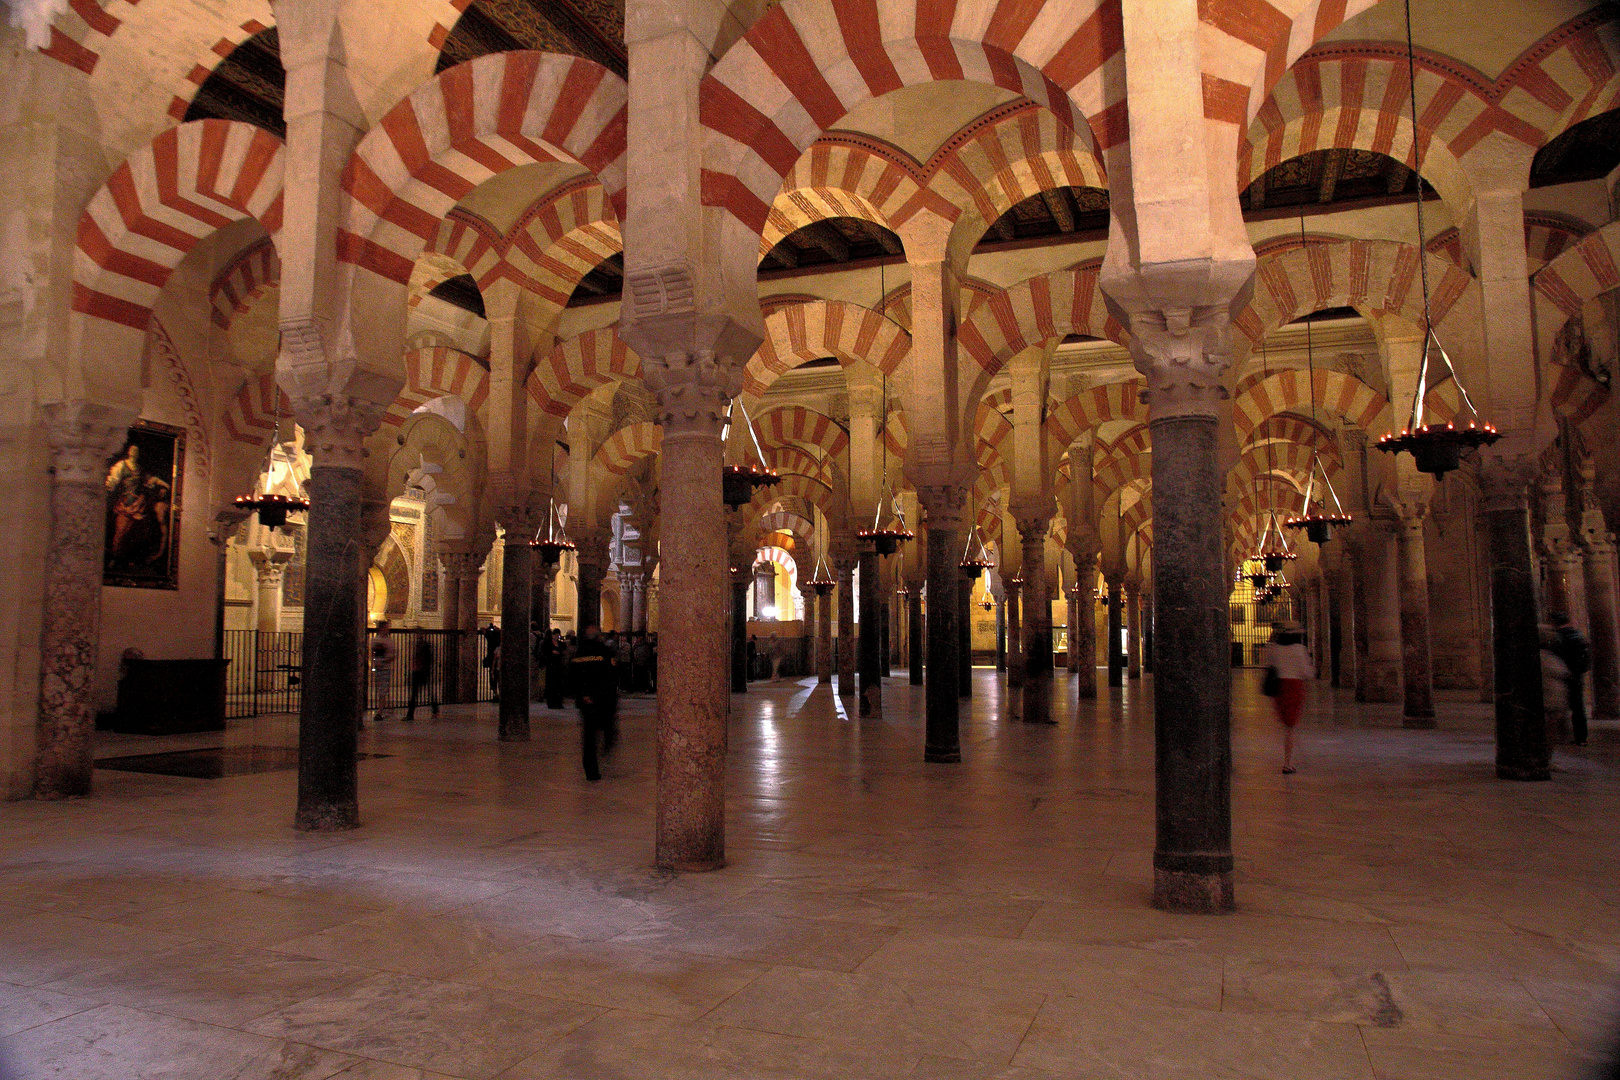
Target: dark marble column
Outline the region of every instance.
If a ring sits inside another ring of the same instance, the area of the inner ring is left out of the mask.
[[[1075,633],[1078,617],[1079,605],[1075,589],[1071,586],[1065,593],[1064,599],[1065,611],[1065,623],[1067,630],[1067,644],[1065,652],[1065,669],[1072,674],[1078,673],[1080,667],[1078,651],[1075,646]]]
[[[1143,600],[1140,608],[1142,669],[1143,673],[1152,674],[1154,670],[1154,604],[1151,592]]]
[[[1617,603],[1616,547],[1609,532],[1588,540],[1584,546],[1586,595],[1592,656],[1593,716],[1599,719],[1620,719],[1620,607]]]
[[[459,612],[460,624],[457,659],[460,665],[459,684],[463,701],[476,702],[480,695],[480,666],[478,627],[478,588],[482,567],[487,557],[483,555],[469,555],[470,565],[458,582],[461,593]]]
[[[886,678],[892,676],[892,667],[896,657],[897,644],[893,631],[892,611],[894,603],[894,597],[891,591],[885,586],[882,601],[879,606],[879,611],[881,626],[881,675]]]
[[[438,556],[441,566],[441,623],[445,633],[442,657],[442,690],[445,703],[461,702],[461,667],[458,656],[461,594],[457,569],[455,565],[457,555],[442,551]]]
[[[544,563],[538,550],[532,548],[530,593],[531,597],[530,620],[534,635],[542,641],[549,634],[551,619],[551,596],[549,587],[557,568],[557,563]],[[545,674],[545,666],[533,661],[533,650],[531,650],[531,667],[530,680],[532,701],[544,701],[543,681]]]
[[[1539,608],[1531,550],[1526,490],[1531,470],[1496,464],[1484,471],[1482,509],[1489,537],[1495,682],[1496,772],[1500,779],[1549,780],[1551,749],[1543,707],[1543,689],[1539,643]]]
[[[1155,906],[1173,911],[1216,912],[1233,909],[1230,789],[1231,764],[1227,582],[1224,570],[1221,500],[1224,477],[1219,465],[1217,422],[1212,402],[1181,399],[1185,389],[1173,383],[1152,390],[1152,469],[1155,543],[1152,589],[1155,600],[1155,629],[1167,660],[1155,672],[1156,788]],[[1117,588],[1111,590],[1110,624],[1118,626]],[[1117,633],[1111,643],[1111,655],[1117,651]],[[1118,665],[1111,663],[1111,683]]]
[[[750,674],[747,662],[747,610],[749,590],[753,587],[754,578],[750,568],[732,574],[730,612],[728,621],[730,648],[730,658],[729,665],[731,693],[746,693]]]
[[[919,499],[927,512],[927,650],[925,674],[925,762],[947,763],[960,761],[959,704],[960,679],[957,652],[959,645],[958,583],[961,577],[960,556],[964,538],[967,483],[946,482],[937,484],[917,483]]]
[[[1428,506],[1420,503],[1403,503],[1398,510],[1399,518],[1396,531],[1399,563],[1400,625],[1404,711],[1403,725],[1409,728],[1427,729],[1436,727],[1433,691],[1428,585],[1424,541],[1424,523]]]
[[[1368,616],[1367,593],[1370,561],[1363,538],[1371,527],[1363,526],[1357,530],[1356,538],[1347,542],[1350,560],[1346,573],[1346,594],[1349,605],[1351,630],[1349,654],[1352,660],[1351,683],[1354,689],[1354,699],[1358,702],[1368,701],[1370,639],[1368,632]]]
[[[908,676],[910,685],[919,686],[924,684],[924,666],[925,636],[922,602],[922,589],[920,585],[913,585],[907,595]]]
[[[1361,594],[1366,618],[1357,622],[1365,625],[1366,650],[1360,668],[1359,701],[1395,702],[1404,700],[1401,687],[1402,661],[1400,634],[1400,576],[1397,544],[1387,522],[1372,522],[1359,543],[1362,584]]]
[[[1006,596],[1006,658],[1007,684],[1009,688],[1020,688],[1024,685],[1025,673],[1024,638],[1022,627],[1022,577],[1016,576],[1003,579]]]
[[[360,531],[362,520],[362,440],[380,421],[383,409],[358,398],[325,396],[297,403],[297,415],[314,462],[308,483],[311,504],[306,537],[305,594],[296,827],[302,830],[327,831],[355,828],[358,823],[357,776],[357,734],[365,699],[362,695],[365,601]]]
[[[996,655],[995,668],[998,672],[1006,673],[1007,669],[1007,658],[1006,605],[1005,596],[996,598],[995,607]]]
[[[1045,544],[1050,525],[1050,517],[1025,512],[1020,514],[1017,523],[1021,541],[1024,608],[1024,688],[1021,717],[1027,723],[1051,723],[1051,700],[1053,692],[1053,662],[1050,595],[1045,564]]]
[[[1077,677],[1077,694],[1079,699],[1094,699],[1097,695],[1096,665],[1095,600],[1094,594],[1098,557],[1096,553],[1076,554],[1077,578],[1075,612],[1075,620],[1070,632],[1071,650],[1078,655]]]
[[[1125,661],[1121,632],[1123,625],[1123,581],[1117,577],[1107,579],[1108,595],[1107,629],[1108,681],[1109,687],[1122,687],[1124,683]]]
[[[1131,679],[1140,679],[1142,672],[1142,631],[1140,586],[1133,586],[1128,591],[1126,604],[1127,636],[1131,645],[1127,654],[1127,677]]]
[[[534,550],[530,542],[534,527],[534,517],[526,506],[501,508],[498,512],[505,528],[502,579],[502,624],[498,739],[503,742],[527,742],[530,737],[531,655],[530,638]]]
[[[881,718],[883,714],[882,697],[882,618],[881,614],[883,587],[880,581],[880,558],[871,542],[860,546],[858,566],[860,577],[860,600],[861,616],[858,635],[859,663],[859,692],[858,715],[864,718]]]
[[[802,633],[805,645],[804,653],[806,664],[803,675],[812,675],[817,669],[816,648],[817,642],[816,625],[816,595],[813,587],[800,583],[799,588],[803,605]]]
[[[857,647],[854,617],[854,561],[847,557],[835,558],[834,566],[837,583],[837,606],[838,628],[837,651],[838,693],[840,697],[854,697],[857,691],[856,682],[856,657]]]
[[[578,545],[576,555],[578,576],[577,589],[578,613],[575,630],[581,634],[588,625],[601,625],[602,585],[608,562],[607,557],[608,536],[604,530],[581,530],[575,534]]]
[[[109,461],[123,451],[133,412],[108,406],[74,403],[47,406],[44,410],[52,467],[50,539],[47,559],[40,660],[41,668],[34,792],[35,798],[53,800],[90,795],[93,775],[92,738],[95,717],[94,678],[99,640]]]
[[[831,631],[833,598],[830,592],[818,592],[817,603],[817,664],[816,671],[818,683],[831,685],[833,668],[832,641]]]

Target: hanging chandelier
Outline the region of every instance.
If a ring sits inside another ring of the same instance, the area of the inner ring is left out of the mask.
[[[807,583],[815,592],[818,597],[825,597],[831,593],[836,583],[827,573],[823,559],[819,556],[811,578]]]
[[[236,496],[232,501],[238,509],[257,513],[261,526],[272,529],[284,526],[290,513],[310,510],[310,501],[300,496],[290,496],[267,492]],[[273,462],[275,449],[280,443],[279,431],[280,411],[280,392],[277,388],[277,407],[274,415],[273,436],[267,456],[266,476],[269,471],[268,462]]]
[[[1405,0],[1406,41],[1413,130],[1413,169],[1416,174],[1416,216],[1423,299],[1423,342],[1417,382],[1408,424],[1399,433],[1389,432],[1374,445],[1385,453],[1411,453],[1419,471],[1439,479],[1460,466],[1462,452],[1497,442],[1500,435],[1493,426],[1482,421],[1435,331],[1432,321],[1430,287],[1425,246],[1426,241],[1423,212],[1423,188],[1415,77],[1415,58],[1409,0]],[[1456,385],[1462,401],[1474,419],[1463,428],[1451,423],[1425,423],[1424,410],[1432,354],[1437,357]]]
[[[970,505],[970,525],[963,558],[959,564],[959,568],[965,578],[972,580],[978,579],[983,571],[993,566],[977,526],[976,501]]]
[[[558,565],[563,552],[577,550],[577,546],[566,538],[565,531],[555,528],[555,524],[558,516],[554,497],[548,505],[548,520],[544,529],[545,535],[542,539],[538,531],[536,536],[531,542],[531,548],[539,556],[543,566],[550,567]]]
[[[1297,553],[1291,549],[1284,534],[1275,508],[1269,508],[1267,512],[1267,520],[1262,532],[1255,557],[1263,562],[1267,570],[1273,573],[1280,571],[1284,563],[1298,559]]]
[[[871,527],[857,531],[856,536],[860,541],[873,543],[879,555],[891,555],[896,553],[900,544],[914,538],[914,532],[906,528],[903,512],[898,507],[887,477],[887,416],[888,410],[887,373],[883,380],[883,402],[884,420],[879,436],[883,449],[883,486],[880,492]],[[883,511],[888,503],[891,516],[886,524],[883,519]],[[851,444],[850,455],[854,451]]]
[[[725,505],[734,510],[750,502],[757,488],[772,486],[780,483],[780,476],[764,464],[763,453],[745,406],[737,399],[733,399],[729,408],[740,408],[759,462],[757,466],[749,463],[724,465],[722,473],[722,497]],[[728,409],[728,428],[731,421]]]

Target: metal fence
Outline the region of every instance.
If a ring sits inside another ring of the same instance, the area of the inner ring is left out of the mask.
[[[302,662],[302,633],[239,630],[224,632],[224,656],[231,661],[227,669],[227,718],[239,718],[278,713],[296,713],[301,707]],[[452,640],[458,632],[426,629],[392,630],[393,661],[385,665],[373,664],[376,629],[366,630],[365,677],[366,711],[405,708],[410,698],[412,661],[419,641],[426,640],[434,656],[427,683],[419,697],[419,706],[444,702],[448,668],[453,659]],[[493,670],[487,665],[489,646],[487,637],[474,635],[477,658],[474,693],[461,695],[465,700],[494,701]]]
[[[1261,601],[1248,596],[1235,593],[1229,604],[1231,633],[1231,664],[1235,667],[1264,665],[1264,647],[1269,641],[1273,626],[1289,623],[1305,626],[1305,601],[1291,591],[1271,601]]]

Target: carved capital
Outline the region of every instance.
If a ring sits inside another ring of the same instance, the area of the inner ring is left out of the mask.
[[[1481,509],[1488,512],[1507,510],[1524,511],[1527,507],[1528,487],[1536,475],[1534,462],[1524,459],[1499,459],[1488,463],[1480,471]]]
[[[729,401],[740,391],[743,379],[741,364],[707,349],[693,352],[678,352],[643,359],[643,379],[654,395],[657,405],[658,421],[668,434],[687,433],[708,434],[718,438],[727,418]]]
[[[304,430],[306,451],[312,455],[315,467],[361,469],[365,455],[363,440],[380,426],[386,406],[368,398],[345,394],[320,394],[295,400],[293,404],[298,423]]]
[[[101,487],[107,481],[109,460],[118,455],[125,443],[129,427],[136,417],[134,410],[82,402],[61,402],[42,407],[45,426],[52,453],[52,470],[57,484],[72,484]]]
[[[589,569],[597,579],[602,576],[609,561],[608,545],[611,538],[610,533],[604,529],[579,529],[572,535],[577,547],[576,557],[583,577]]]
[[[1220,379],[1230,363],[1230,319],[1223,307],[1205,308],[1173,308],[1138,311],[1131,314],[1132,352],[1138,369],[1145,377],[1148,386],[1142,397],[1154,419],[1186,415],[1216,416],[1219,403],[1229,396]]]
[[[460,578],[475,577],[480,573],[484,560],[484,556],[472,552],[452,551],[441,551],[438,556],[447,576],[451,578]]]

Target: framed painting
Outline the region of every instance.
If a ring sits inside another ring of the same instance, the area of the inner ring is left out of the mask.
[[[129,429],[122,453],[110,460],[106,477],[106,512],[104,562],[104,586],[177,590],[180,507],[186,439],[186,429],[141,419]]]

